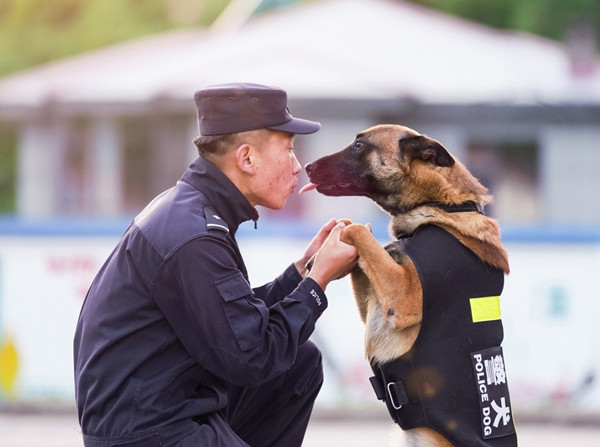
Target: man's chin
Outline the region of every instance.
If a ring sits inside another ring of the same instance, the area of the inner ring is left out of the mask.
[[[283,203],[275,203],[263,204],[259,204],[259,206],[275,211],[277,211],[282,210],[285,206],[287,202],[287,199],[284,199]]]

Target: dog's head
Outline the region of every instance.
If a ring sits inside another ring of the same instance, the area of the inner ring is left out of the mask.
[[[340,151],[321,158],[307,165],[306,169],[310,182],[303,190],[317,189],[320,193],[331,196],[365,196],[370,198],[391,214],[398,214],[406,211],[421,203],[438,201],[446,203],[450,196],[454,202],[458,195],[471,195],[467,200],[472,200],[474,195],[485,194],[486,190],[460,165],[440,143],[407,127],[396,125],[378,125],[359,133],[353,143]],[[460,169],[460,175],[452,175],[453,169]]]

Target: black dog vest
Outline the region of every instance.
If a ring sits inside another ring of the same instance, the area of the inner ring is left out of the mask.
[[[517,445],[502,351],[503,329],[500,318],[499,297],[503,289],[504,277],[503,272],[483,262],[449,233],[434,225],[428,225],[419,228],[413,235],[394,242],[400,244],[416,266],[423,289],[423,314],[420,332],[413,346],[406,354],[388,363],[371,365],[376,376],[370,379],[379,398],[385,402],[392,417],[404,430],[421,427],[429,427],[441,433],[454,444],[461,447],[476,446],[512,447]]]

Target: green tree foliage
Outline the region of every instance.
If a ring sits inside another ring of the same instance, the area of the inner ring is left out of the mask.
[[[568,28],[584,21],[596,28],[600,27],[600,6],[597,0],[409,0],[409,1],[496,28],[523,31],[561,41],[565,39]]]
[[[230,0],[0,0],[0,76],[19,70],[82,52],[141,36],[160,32],[184,26],[209,25],[227,5]],[[585,20],[593,25],[600,26],[600,9],[596,0],[407,0],[435,9],[497,28],[521,30],[559,40],[563,39],[567,28],[579,20]],[[318,0],[263,0],[258,12],[297,2]]]
[[[16,144],[16,139],[14,133],[0,123],[0,213],[11,212],[15,210],[16,200],[15,194],[16,178],[16,152],[15,148]]]
[[[61,58],[119,42],[184,26],[210,24],[227,4],[228,0],[0,0],[0,76],[19,70]]]

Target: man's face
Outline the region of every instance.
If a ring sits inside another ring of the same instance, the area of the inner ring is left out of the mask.
[[[285,205],[288,196],[293,193],[298,181],[296,177],[302,169],[293,151],[294,135],[288,133],[276,131],[270,131],[267,138],[262,142],[256,153],[258,157],[257,164],[257,174],[253,182],[253,198],[251,202],[255,205],[260,205],[270,209],[279,210]]]

